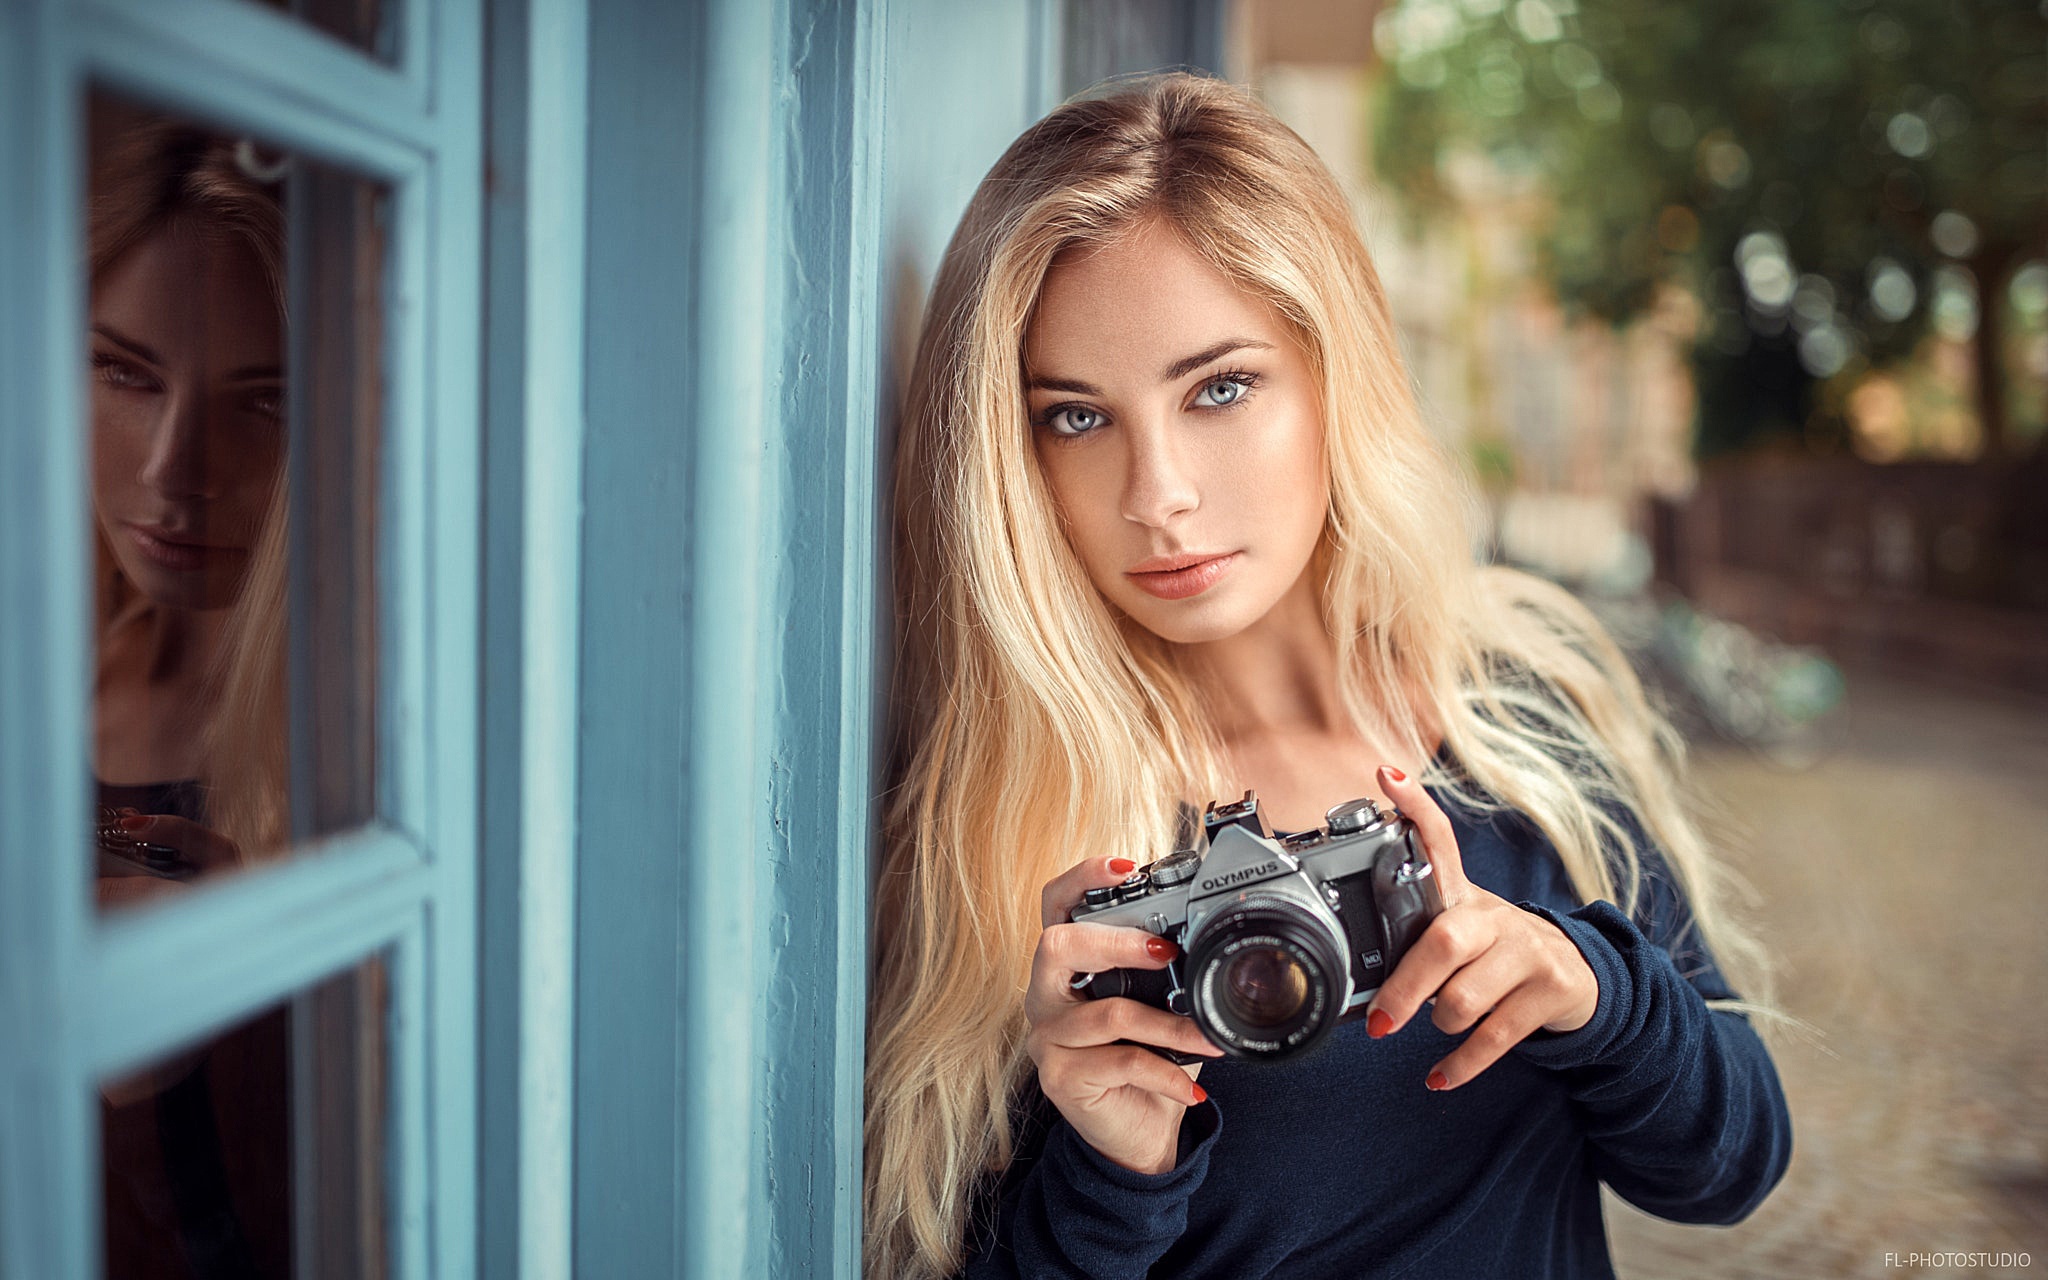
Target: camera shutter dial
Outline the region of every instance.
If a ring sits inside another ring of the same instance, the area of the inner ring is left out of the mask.
[[[1170,888],[1186,883],[1194,877],[1200,865],[1201,856],[1196,850],[1188,849],[1177,851],[1151,865],[1149,869],[1151,883],[1158,888]]]
[[[1333,836],[1346,835],[1362,831],[1382,823],[1384,818],[1376,802],[1370,798],[1358,798],[1343,802],[1331,808],[1326,815],[1327,828]]]

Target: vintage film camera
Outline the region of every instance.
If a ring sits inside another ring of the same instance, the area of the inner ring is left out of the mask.
[[[139,840],[123,831],[118,824],[123,812],[110,806],[99,806],[95,830],[97,857],[96,874],[102,877],[146,876],[165,879],[186,880],[193,878],[197,870],[178,849]]]
[[[1259,811],[1256,794],[1248,790],[1238,803],[1210,804],[1196,848],[1178,850],[1139,870],[1119,885],[1089,890],[1071,920],[1138,927],[1178,943],[1182,954],[1164,970],[1120,969],[1074,978],[1074,988],[1094,998],[1124,996],[1192,1018],[1209,1039],[1231,1056],[1264,1061],[1290,1057],[1315,1045],[1338,1023],[1360,1017],[1386,976],[1444,906],[1412,822],[1366,798],[1347,801],[1327,811],[1325,826],[1276,839]],[[1177,1063],[1197,1059],[1167,1051]]]

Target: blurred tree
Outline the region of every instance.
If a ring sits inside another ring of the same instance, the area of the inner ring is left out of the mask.
[[[1418,221],[1457,203],[1456,156],[1477,151],[1505,175],[1536,181],[1550,194],[1548,214],[1535,229],[1539,266],[1568,313],[1623,324],[1647,310],[1663,281],[1685,285],[1703,302],[1694,363],[1701,394],[1700,453],[1723,452],[1764,434],[1809,432],[1818,381],[1901,361],[1929,331],[1975,340],[1978,406],[1987,457],[2006,453],[2007,364],[2003,357],[2007,287],[2018,267],[2048,251],[2048,0],[1726,0],[1704,5],[1655,0],[1406,0],[1379,16],[1374,43],[1389,66],[1374,113],[1376,164]]]

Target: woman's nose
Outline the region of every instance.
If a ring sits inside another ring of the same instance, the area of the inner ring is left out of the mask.
[[[1143,424],[1132,429],[1126,438],[1130,441],[1121,513],[1127,519],[1150,528],[1163,528],[1174,519],[1199,507],[1199,489],[1171,432],[1164,424]]]
[[[206,398],[200,395],[174,393],[164,398],[162,413],[154,425],[152,437],[139,478],[142,483],[170,498],[210,498],[216,496],[220,460],[209,446]]]

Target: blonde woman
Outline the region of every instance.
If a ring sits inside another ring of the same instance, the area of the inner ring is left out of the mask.
[[[910,386],[898,452],[896,565],[902,622],[897,765],[879,893],[866,1138],[867,1273],[874,1276],[1596,1276],[1610,1274],[1597,1187],[1677,1221],[1733,1222],[1759,1203],[1786,1167],[1790,1126],[1771,1059],[1732,996],[1759,993],[1758,948],[1725,913],[1723,873],[1677,800],[1678,746],[1610,641],[1567,595],[1529,577],[1473,564],[1463,489],[1420,421],[1378,279],[1333,179],[1302,141],[1237,89],[1176,74],[1066,105],[1020,137],[981,184],[939,269]],[[1414,819],[1446,905],[1373,998],[1370,1017],[1336,1027],[1314,1051],[1272,1062],[1225,1057],[1186,1018],[1127,999],[1077,996],[1074,974],[1168,966],[1177,948],[1144,930],[1068,922],[1078,901],[1184,842],[1186,813],[1250,788],[1278,830],[1317,827],[1333,802],[1369,795]],[[1199,1059],[1183,1069],[1146,1045]]]

